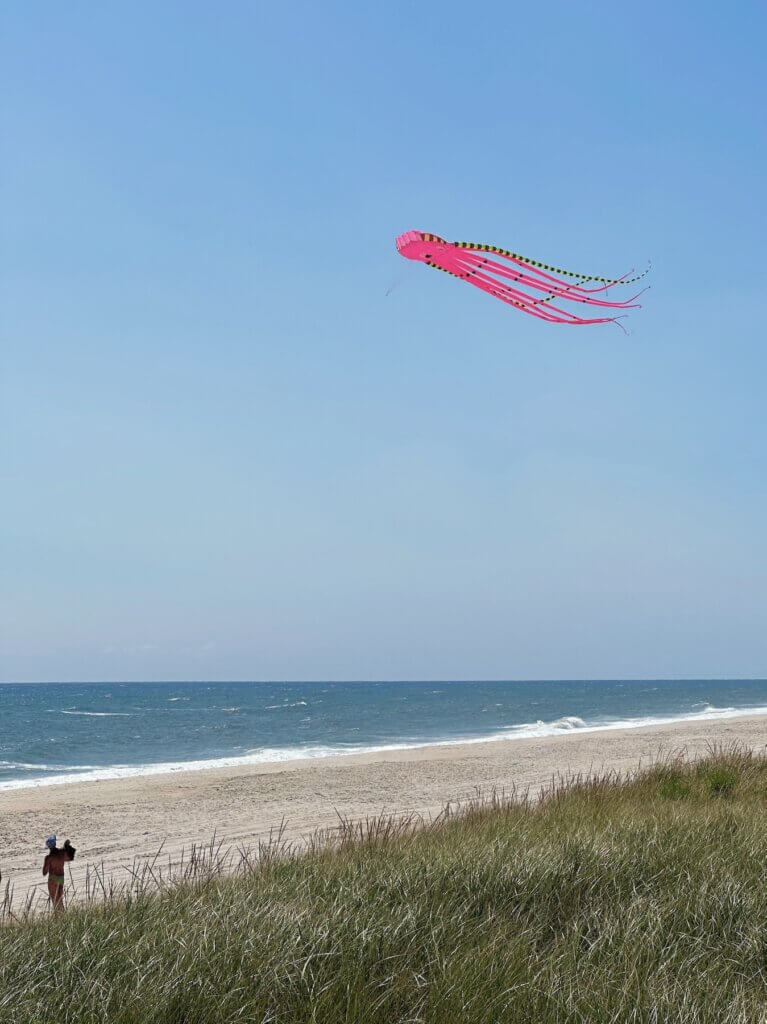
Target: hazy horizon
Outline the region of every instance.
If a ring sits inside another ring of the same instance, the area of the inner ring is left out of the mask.
[[[28,680],[1,680],[0,685],[121,685],[125,684],[136,685],[212,685],[223,684],[281,685],[364,684],[387,683],[406,685],[410,683],[419,684],[432,683],[442,685],[474,683],[508,683],[512,684],[529,683],[590,683],[613,682],[640,683],[731,682],[758,682],[767,681],[767,677],[758,676],[742,677],[723,676],[719,677],[675,677],[671,678],[651,677],[605,677],[590,678],[534,678],[524,679],[498,678],[492,679],[476,678],[454,679],[429,678],[413,679],[260,679],[226,679],[222,678],[210,679],[122,679],[100,680],[96,679]]]

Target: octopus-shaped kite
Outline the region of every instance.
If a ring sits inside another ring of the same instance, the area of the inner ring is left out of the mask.
[[[470,242],[449,242],[434,234],[416,231],[409,231],[396,238],[397,251],[406,258],[420,261],[458,277],[529,314],[550,322],[580,325],[620,321],[618,315],[582,316],[561,307],[560,303],[578,303],[604,310],[622,310],[639,307],[635,301],[641,292],[624,301],[611,301],[604,294],[610,287],[634,283],[644,277],[650,270],[631,278],[626,274],[619,278],[612,279],[566,271],[494,246]],[[556,274],[575,280],[570,283]],[[490,258],[490,253],[506,262]],[[595,283],[594,287],[583,287]]]

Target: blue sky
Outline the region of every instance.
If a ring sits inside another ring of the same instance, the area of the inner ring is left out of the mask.
[[[125,5],[11,3],[2,10],[1,310],[2,631],[0,679],[9,680],[476,678],[758,676],[767,674],[767,487],[764,299],[767,156],[764,127],[766,16],[762,5],[640,5],[385,4],[137,3]],[[611,275],[653,259],[652,287],[624,335],[614,326],[572,329],[537,322],[443,275],[397,257],[393,237],[410,227],[500,245],[576,270]]]

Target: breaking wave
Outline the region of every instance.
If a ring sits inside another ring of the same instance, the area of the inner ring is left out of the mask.
[[[136,777],[221,768],[234,768],[252,765],[270,765],[354,755],[370,755],[423,748],[478,744],[495,741],[510,741],[631,729],[675,723],[729,719],[767,715],[767,706],[739,708],[705,704],[702,710],[673,716],[648,716],[632,718],[588,721],[573,715],[562,716],[551,721],[539,721],[510,725],[489,734],[468,737],[454,736],[437,739],[419,739],[370,745],[347,743],[254,748],[243,754],[208,759],[139,764],[88,765],[30,764],[0,760],[0,768],[15,769],[25,774],[20,778],[0,781],[0,791],[81,782],[124,779]],[[64,711],[60,713],[96,716],[127,714],[121,713]],[[281,707],[306,704],[301,701]]]

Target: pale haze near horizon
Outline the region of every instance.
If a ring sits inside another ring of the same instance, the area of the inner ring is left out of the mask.
[[[355,9],[350,5],[136,5],[127,10],[9,4],[2,13],[3,158],[0,170],[0,400],[2,568],[1,680],[319,679],[757,677],[767,676],[767,479],[763,297],[765,253],[764,11],[754,3],[729,12],[687,3],[593,12],[554,2],[541,17],[492,2],[473,12],[451,2]],[[397,257],[393,237],[410,227],[503,246],[574,270],[617,275],[652,258],[651,289],[620,330],[614,326],[574,329],[540,323],[446,277]]]

